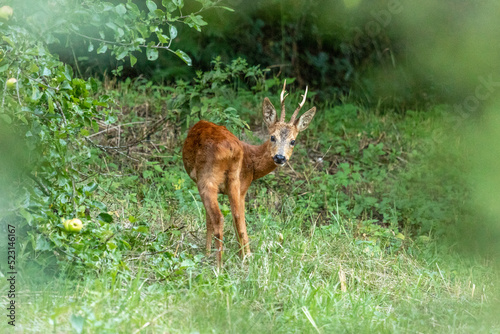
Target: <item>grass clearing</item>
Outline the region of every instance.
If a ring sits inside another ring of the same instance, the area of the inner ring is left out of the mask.
[[[425,252],[414,248],[415,255],[404,251],[393,254],[370,252],[349,233],[336,235],[317,229],[305,233],[292,229],[283,229],[283,242],[277,238],[277,231],[270,228],[259,228],[253,239],[254,256],[244,264],[233,254],[226,254],[227,261],[224,270],[218,273],[211,261],[189,269],[173,279],[160,280],[145,274],[152,269],[145,263],[138,263],[133,275],[129,276],[104,272],[77,280],[57,277],[35,284],[28,279],[20,284],[21,290],[19,297],[19,332],[59,333],[79,331],[78,322],[83,320],[83,333],[109,333],[113,332],[134,333],[144,332],[201,333],[258,333],[266,330],[278,333],[354,333],[418,333],[450,333],[495,332],[492,324],[482,321],[499,289],[494,285],[499,273],[491,271],[487,264],[455,255],[444,255],[433,245],[425,245]],[[348,226],[349,222],[339,221]]]
[[[104,152],[98,148],[79,164],[80,172],[98,178],[98,198],[106,213],[91,212],[82,233],[70,235],[46,224],[48,240],[64,242],[52,252],[43,247],[49,243],[43,236],[21,239],[19,256],[24,262],[18,285],[18,333],[263,333],[494,333],[500,331],[500,324],[495,315],[498,310],[498,269],[492,261],[460,251],[460,244],[447,237],[462,211],[464,190],[454,177],[462,172],[453,150],[442,156],[433,134],[440,126],[442,111],[437,107],[427,112],[383,113],[347,103],[341,106],[323,106],[310,130],[300,135],[290,168],[283,168],[255,182],[248,192],[246,216],[253,256],[243,263],[239,258],[227,199],[221,198],[221,209],[225,217],[225,267],[220,273],[216,271],[214,254],[205,257],[205,226],[204,211],[196,187],[183,170],[179,147],[184,136],[175,111],[145,140],[125,152]],[[148,132],[163,114],[165,98],[147,87],[122,93],[119,87],[110,93],[124,98],[119,122],[124,128],[93,138],[103,144],[125,143]],[[243,136],[258,143],[261,123],[260,109],[254,107],[237,116],[248,120],[254,131]],[[261,101],[260,96],[230,92],[219,97],[229,104],[249,106],[248,98]],[[3,278],[0,282],[0,293],[6,296],[7,284]],[[0,331],[8,329],[6,322],[1,322]],[[0,308],[5,309],[5,299],[0,299]]]

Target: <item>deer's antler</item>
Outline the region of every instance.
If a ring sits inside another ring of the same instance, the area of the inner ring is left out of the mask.
[[[284,122],[285,120],[285,100],[288,95],[287,93],[285,96],[286,80],[285,78],[283,88],[280,97],[281,109],[280,122]]]
[[[296,118],[296,117],[301,109],[305,103],[308,90],[308,86],[306,86],[305,93],[303,94],[303,98],[296,110],[294,112],[291,118],[290,123],[293,124]]]

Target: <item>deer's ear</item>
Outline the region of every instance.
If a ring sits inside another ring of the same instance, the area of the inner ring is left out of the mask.
[[[302,115],[295,121],[295,125],[297,128],[299,132],[304,130],[308,127],[314,116],[316,111],[316,107],[313,107],[306,112]]]
[[[276,122],[276,115],[277,115],[276,111],[274,107],[268,98],[266,97],[263,102],[263,116],[264,120],[268,127],[269,127],[273,126]]]

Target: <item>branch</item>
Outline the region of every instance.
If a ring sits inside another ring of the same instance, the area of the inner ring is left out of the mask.
[[[166,46],[160,45],[160,43],[156,45],[149,46],[145,44],[134,45],[134,43],[125,43],[113,41],[106,40],[99,38],[88,36],[80,33],[74,30],[71,30],[73,33],[82,37],[88,39],[105,43],[114,45],[123,46],[128,46],[126,47],[135,46],[144,48],[165,49],[173,52],[175,52],[170,49],[170,42],[168,46]]]
[[[49,196],[50,196],[50,192],[49,191],[43,183],[30,173],[27,173],[27,176],[35,182],[39,187],[44,194],[44,195]]]
[[[167,121],[167,118],[168,114],[161,119],[154,123],[150,130],[148,132],[138,139],[126,145],[118,146],[106,146],[97,144],[93,142],[90,138],[97,134],[90,135],[84,138],[88,141],[94,146],[104,150],[110,149],[113,150],[127,149],[138,144],[155,132],[157,131],[158,127],[162,125]],[[102,132],[104,132],[103,131],[96,133],[98,134]],[[133,122],[136,123],[142,123],[140,122]]]
[[[98,135],[104,133],[106,133],[114,129],[120,128],[123,126],[125,126],[135,124],[143,124],[152,121],[142,121],[140,122],[133,122],[122,124],[117,125],[98,132],[91,135],[87,136],[87,138],[90,138]]]

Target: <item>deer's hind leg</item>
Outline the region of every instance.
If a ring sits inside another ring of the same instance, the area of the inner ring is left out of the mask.
[[[206,226],[207,230],[206,237],[206,255],[209,256],[211,251],[212,242],[213,230],[211,218],[208,212],[208,211],[209,210],[205,209],[206,213]],[[205,207],[206,208],[205,203],[204,204]]]
[[[210,176],[202,182],[198,182],[198,190],[200,193],[201,199],[206,212],[207,230],[207,237],[206,242],[207,254],[209,254],[212,248],[212,236],[215,236],[215,246],[217,250],[217,262],[220,268],[222,265],[222,251],[223,243],[222,243],[224,223],[224,217],[220,211],[219,204],[217,200],[217,196],[219,188],[219,181]]]

